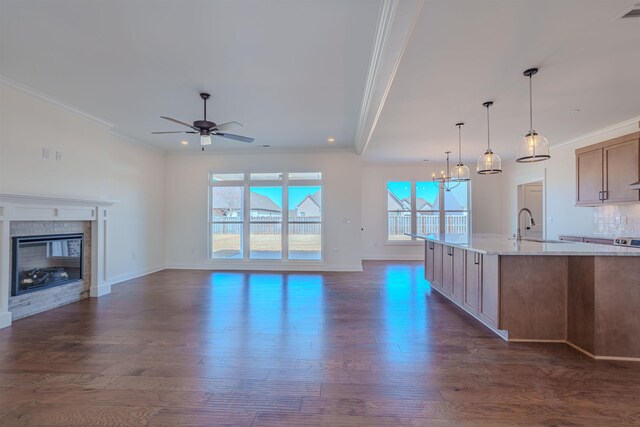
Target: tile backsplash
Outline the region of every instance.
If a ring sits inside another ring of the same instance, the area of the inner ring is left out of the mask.
[[[594,235],[600,235],[609,237],[614,236],[621,236],[636,237],[640,236],[640,203],[632,204],[610,205],[595,208],[593,216],[593,227]]]

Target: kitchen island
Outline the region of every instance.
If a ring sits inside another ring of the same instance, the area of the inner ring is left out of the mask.
[[[425,276],[435,290],[480,321],[507,341],[552,342],[565,343],[596,359],[615,359],[640,361],[640,257],[640,249],[584,243],[521,241],[506,236],[475,234],[469,236],[412,234],[413,238],[425,239]]]

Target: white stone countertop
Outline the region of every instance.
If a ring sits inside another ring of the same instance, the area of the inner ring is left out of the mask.
[[[504,235],[490,234],[454,235],[432,234],[408,234],[413,237],[473,251],[489,255],[543,255],[572,256],[640,256],[640,248],[633,248],[589,243],[573,242],[547,243],[524,240],[517,242],[515,238]]]

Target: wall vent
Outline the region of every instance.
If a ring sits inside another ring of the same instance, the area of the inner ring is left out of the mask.
[[[640,4],[637,4],[634,6],[628,11],[621,16],[620,15],[620,19],[633,18],[640,18]]]

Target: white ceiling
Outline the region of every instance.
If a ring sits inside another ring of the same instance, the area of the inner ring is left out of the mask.
[[[445,149],[457,149],[456,121],[465,121],[463,147],[465,160],[472,161],[484,150],[486,139],[484,100],[496,101],[492,111],[492,147],[506,159],[515,157],[515,143],[528,128],[528,83],[521,71],[535,65],[541,70],[534,78],[534,127],[554,144],[640,115],[640,19],[615,20],[637,0],[427,0],[423,0],[195,1],[66,1],[0,0],[0,75],[24,85],[112,124],[114,132],[169,150],[198,150],[197,137],[189,136],[190,146],[179,145],[180,136],[152,136],[149,132],[180,129],[158,117],[163,114],[188,122],[202,118],[201,90],[212,92],[208,117],[216,122],[239,121],[246,126],[235,133],[256,137],[255,150],[266,144],[282,150],[361,149],[358,133],[366,136],[365,161],[390,161],[443,160]],[[214,138],[214,150],[246,149],[245,144]],[[330,146],[327,137],[337,138]]]
[[[202,101],[197,94],[207,90],[214,96],[208,105],[208,118],[216,122],[239,121],[246,127],[232,132],[256,138],[256,149],[265,144],[284,149],[329,148],[328,137],[336,138],[331,148],[352,149],[353,142],[380,8],[380,1],[325,0],[321,1],[42,1],[0,1],[0,74],[112,124],[115,132],[167,149],[199,149],[198,137],[186,136],[192,142],[188,148],[179,144],[181,136],[151,135],[150,131],[180,130],[180,126],[159,119],[162,114],[188,122],[202,119]],[[214,150],[248,148],[242,143],[214,137]]]
[[[447,148],[457,153],[457,135],[456,122],[463,121],[463,156],[469,161],[475,160],[486,149],[486,112],[481,103],[490,100],[496,101],[491,110],[492,149],[504,158],[515,158],[515,144],[529,128],[528,81],[521,72],[535,66],[541,69],[533,78],[534,128],[554,145],[640,115],[640,19],[615,20],[633,5],[635,1],[619,0],[545,0],[525,1],[503,0],[426,0],[419,16],[365,155],[368,161],[409,161],[419,159],[443,161]],[[580,109],[580,113],[568,113],[574,109]]]

